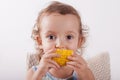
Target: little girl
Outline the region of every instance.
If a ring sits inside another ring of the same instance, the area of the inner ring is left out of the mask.
[[[82,26],[81,19],[78,13],[72,6],[62,3],[54,1],[48,7],[41,11],[37,19],[35,26],[33,30],[32,37],[36,42],[37,48],[37,50],[39,54],[39,64],[38,66],[34,66],[30,69],[28,70],[27,75],[27,80],[94,80],[94,78],[93,74],[87,65],[86,61],[80,56],[77,52],[78,49],[82,49],[82,45],[84,44],[85,40],[84,34],[83,30],[84,30]],[[56,57],[60,57],[60,55],[58,54],[54,54],[57,48],[62,49],[68,49],[73,51],[73,54],[67,58],[70,61],[68,62],[67,62],[65,66],[62,67],[55,62],[52,58]]]

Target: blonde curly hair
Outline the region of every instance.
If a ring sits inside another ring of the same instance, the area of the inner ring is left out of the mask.
[[[79,49],[81,52],[83,48],[83,44],[85,43],[86,39],[85,35],[87,31],[87,27],[86,30],[82,24],[81,19],[81,18],[76,10],[71,6],[67,4],[62,3],[57,1],[53,1],[52,3],[40,12],[38,16],[35,24],[32,31],[32,35],[31,36],[36,43],[36,51],[37,49],[39,56],[39,60],[41,57],[42,53],[40,52],[44,51],[38,46],[41,46],[37,43],[37,39],[40,38],[40,24],[43,16],[44,18],[45,14],[49,15],[53,13],[58,13],[62,15],[65,15],[70,14],[75,15],[78,19],[80,24],[79,25],[79,32],[81,40],[81,44],[82,43]]]

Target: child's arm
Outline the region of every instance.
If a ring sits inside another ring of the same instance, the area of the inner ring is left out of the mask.
[[[26,80],[42,80],[42,77],[45,75],[42,73],[45,73],[41,70],[40,69],[43,69],[41,68],[38,70],[34,71],[32,68],[28,70],[27,73]]]
[[[77,75],[77,79],[80,80],[95,80],[94,76],[92,72],[89,68],[86,62],[81,56],[77,54],[73,54],[73,55],[67,58],[72,61],[68,62],[67,61],[67,66],[71,67],[72,68],[73,68]]]
[[[59,55],[57,54],[51,54],[53,53],[52,50],[50,50],[45,53],[44,54],[41,59],[39,65],[37,66],[37,70],[34,71],[32,68],[28,70],[26,78],[26,80],[42,80],[42,78],[50,68],[53,68],[58,69],[60,67],[56,62],[51,59],[54,57],[59,57]]]
[[[27,72],[26,76],[26,80],[32,80],[33,73],[34,73],[32,69],[29,69]]]

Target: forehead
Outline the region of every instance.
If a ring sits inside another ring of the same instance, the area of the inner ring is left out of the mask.
[[[79,23],[80,25],[79,19],[74,15],[70,14],[62,15],[57,13],[53,13],[48,15],[43,16],[43,17],[40,24],[41,28],[40,26],[41,30],[46,30],[44,31],[50,30],[63,31],[63,30],[76,31],[77,30],[78,32],[79,28]]]

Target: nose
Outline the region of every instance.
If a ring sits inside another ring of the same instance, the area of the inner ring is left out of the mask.
[[[57,48],[61,48],[65,49],[65,45],[64,40],[60,39],[58,39],[57,38],[55,47]]]

